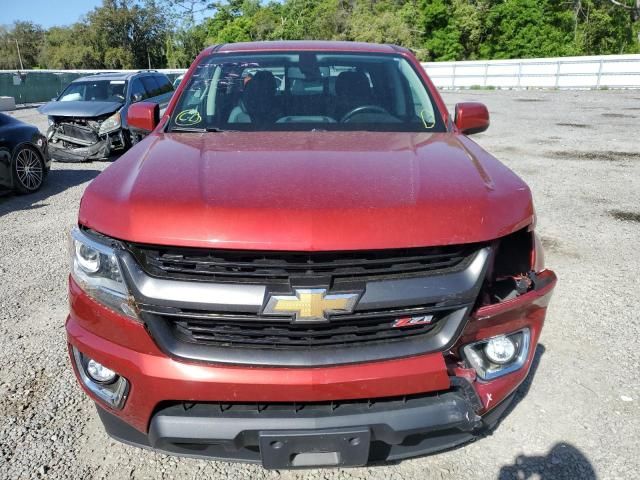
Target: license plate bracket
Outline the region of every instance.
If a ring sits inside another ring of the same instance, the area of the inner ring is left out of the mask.
[[[271,469],[322,467],[336,466],[344,467],[365,465],[368,461],[371,433],[368,427],[359,427],[357,428],[303,431],[299,430],[287,431],[262,431],[258,436],[263,467]]]

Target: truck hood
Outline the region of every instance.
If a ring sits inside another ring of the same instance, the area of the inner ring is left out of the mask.
[[[60,117],[92,118],[102,116],[117,111],[124,104],[120,102],[98,101],[53,101],[39,107],[38,111],[44,115]]]
[[[529,188],[515,174],[466,137],[450,133],[300,132],[226,132],[222,133],[155,133],[137,145],[98,176],[87,189],[81,203],[79,222],[85,226],[118,239],[148,244],[266,250],[345,250],[393,248],[468,243],[489,240],[510,233],[531,223],[534,215]]]

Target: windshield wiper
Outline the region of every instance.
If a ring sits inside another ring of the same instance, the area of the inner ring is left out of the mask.
[[[209,127],[205,128],[199,127],[189,127],[173,126],[168,132],[187,132],[198,133],[217,132],[215,133],[221,132],[225,132],[229,130],[225,130],[215,127]]]

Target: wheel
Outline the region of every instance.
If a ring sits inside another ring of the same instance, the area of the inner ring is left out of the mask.
[[[14,156],[13,168],[14,184],[15,189],[21,193],[31,193],[40,189],[43,183],[44,177],[44,165],[40,156],[32,147],[26,146],[22,146],[16,152]]]
[[[340,121],[342,123],[348,123],[351,119],[353,117],[357,115],[362,114],[366,112],[384,114],[389,115],[388,111],[380,106],[372,105],[364,105],[352,109],[343,116]]]

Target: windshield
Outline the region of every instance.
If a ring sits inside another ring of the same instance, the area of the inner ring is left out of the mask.
[[[125,80],[99,80],[95,81],[84,81],[71,83],[63,92],[57,101],[101,101],[124,102],[127,83]]]
[[[185,86],[172,115],[169,130],[235,130],[258,131],[320,130],[354,131],[359,130],[408,131],[444,131],[444,125],[424,84],[410,63],[402,57],[393,55],[300,52],[288,53],[213,55],[202,60]]]

